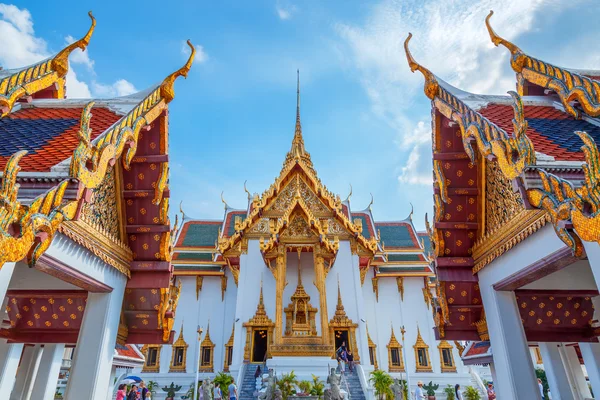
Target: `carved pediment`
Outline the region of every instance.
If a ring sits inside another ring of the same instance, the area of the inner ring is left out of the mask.
[[[301,197],[312,213],[316,215],[329,214],[331,211],[317,196],[308,186],[305,181],[301,178],[299,174],[296,174],[278,195],[267,210],[278,214],[284,213],[290,206],[292,204],[297,193],[299,193]]]
[[[284,241],[298,242],[302,242],[308,240],[316,240],[319,238],[317,236],[311,228],[306,220],[301,214],[296,214],[292,216],[290,224],[283,231],[280,235],[280,239]]]

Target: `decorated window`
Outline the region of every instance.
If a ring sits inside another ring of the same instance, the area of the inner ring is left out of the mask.
[[[185,341],[183,335],[183,324],[182,324],[179,336],[177,340],[173,343],[172,348],[172,355],[170,368],[169,372],[186,372],[186,356],[188,345]]]
[[[388,351],[388,368],[389,372],[404,372],[404,365],[402,351],[402,347],[395,337],[394,331],[392,326],[391,332],[391,336],[389,344],[387,345]]]
[[[207,372],[213,372],[214,368],[213,363],[214,350],[215,344],[211,341],[209,329],[211,327],[208,325],[206,334],[204,339],[201,343],[200,352],[200,371]]]
[[[432,372],[432,368],[429,356],[428,349],[429,346],[425,343],[421,335],[418,327],[417,326],[418,333],[416,342],[414,346],[413,346],[415,354],[416,366],[416,372]]]
[[[232,332],[228,342],[225,345],[225,351],[224,362],[223,371],[228,372],[230,366],[232,362],[233,349],[234,339],[234,334],[235,324],[232,329]]]
[[[378,365],[376,351],[376,345],[372,340],[368,332],[368,327],[367,329],[368,345],[369,349],[369,353],[370,363],[376,370],[378,369]]]
[[[456,366],[454,362],[453,353],[453,347],[446,341],[444,340],[440,342],[438,348],[440,353],[441,371],[444,372],[456,372]]]
[[[160,357],[161,345],[144,345],[141,350],[145,357],[145,361],[142,372],[159,372],[160,366]]]

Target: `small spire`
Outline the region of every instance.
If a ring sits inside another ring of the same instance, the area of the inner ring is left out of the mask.
[[[301,156],[305,154],[303,137],[302,136],[302,132],[300,116],[300,91],[299,70],[297,70],[297,104],[296,121],[294,139],[293,139],[291,152],[293,156]]]
[[[342,303],[341,294],[339,278],[339,273],[338,275],[338,307],[342,306],[343,308]]]
[[[301,248],[300,248],[296,251],[298,251],[298,288],[303,287],[301,271]]]

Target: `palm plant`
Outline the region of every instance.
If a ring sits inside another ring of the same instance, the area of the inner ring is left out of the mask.
[[[298,383],[294,371],[292,371],[288,374],[283,374],[281,379],[277,380],[277,384],[282,393],[282,399],[285,400],[289,397],[295,394],[295,387]]]
[[[222,394],[222,398],[227,399],[229,398],[228,394],[228,390],[229,386],[232,382],[232,376],[223,372],[219,372],[215,377],[213,381],[214,385],[220,387]]]
[[[455,400],[455,388],[448,384],[446,388],[444,388],[444,392],[446,395],[446,400]]]
[[[312,376],[313,380],[311,387],[310,395],[314,396],[318,396],[320,400],[324,394],[325,385],[323,381],[320,380],[319,377],[313,374]]]
[[[298,382],[297,386],[298,386],[302,394],[309,395],[312,388],[312,384],[310,381],[306,380],[301,380],[303,381]]]
[[[371,372],[369,380],[372,383],[375,390],[375,393],[379,400],[383,400],[384,396],[387,398],[393,398],[393,393],[391,389],[391,385],[393,384],[393,379],[389,374],[384,371],[380,370],[376,370]]]
[[[464,396],[466,400],[481,400],[481,396],[478,390],[471,386],[467,386],[464,393]]]
[[[153,397],[156,395],[156,390],[159,386],[157,382],[155,381],[150,380],[148,383],[147,388],[151,393]]]

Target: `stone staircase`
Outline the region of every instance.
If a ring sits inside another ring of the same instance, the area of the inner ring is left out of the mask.
[[[343,379],[341,387],[344,390],[349,390],[350,394],[350,400],[366,400],[363,390],[356,368],[351,372],[347,369],[344,377],[345,383]]]
[[[242,382],[238,385],[239,389],[239,400],[251,400],[255,398],[254,394],[256,390],[256,381],[254,377],[258,365],[254,364],[246,364]]]

